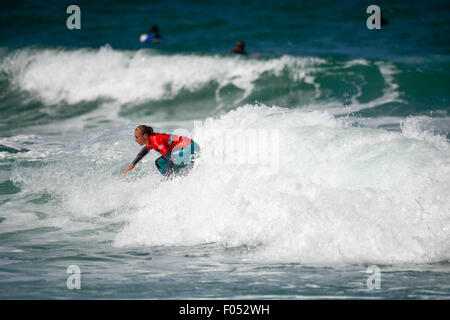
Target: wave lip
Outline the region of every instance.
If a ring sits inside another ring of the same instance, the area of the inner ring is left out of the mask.
[[[212,82],[217,82],[216,96],[226,85],[232,85],[244,91],[244,98],[248,96],[254,87],[254,82],[262,73],[280,74],[285,68],[289,69],[293,80],[304,79],[311,82],[310,73],[316,65],[322,64],[324,60],[317,58],[303,58],[288,56],[266,60],[242,59],[238,57],[202,56],[192,54],[160,55],[148,50],[130,51],[118,51],[106,46],[98,50],[86,49],[71,50],[57,49],[23,49],[6,56],[0,65],[0,69],[9,74],[14,85],[23,90],[35,93],[46,104],[54,104],[63,103],[74,104],[84,101],[94,101],[98,99],[111,99],[121,104],[132,103],[139,103],[143,101],[167,99],[176,96],[181,90],[194,91]]]
[[[437,117],[446,116],[445,107],[438,104],[431,107],[423,105],[422,91],[417,91],[415,85],[410,79],[425,76],[418,70],[399,63],[362,59],[349,60],[336,58],[298,57],[286,55],[277,57],[255,59],[221,55],[175,54],[165,55],[152,50],[122,51],[106,46],[99,49],[44,49],[28,48],[20,49],[4,54],[0,62],[0,74],[7,85],[6,94],[8,103],[23,107],[12,111],[10,117],[19,123],[22,118],[38,124],[80,117],[81,123],[88,122],[86,126],[101,126],[100,122],[128,118],[140,118],[144,115],[156,118],[203,118],[233,109],[244,104],[256,101],[288,107],[327,111],[335,115],[367,114],[374,118],[398,113],[401,105],[401,117],[433,109]],[[436,100],[445,100],[445,96],[438,94]]]

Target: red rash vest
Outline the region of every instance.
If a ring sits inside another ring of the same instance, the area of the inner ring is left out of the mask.
[[[190,139],[185,137],[174,135],[159,133],[160,134],[151,135],[149,139],[149,143],[145,147],[149,150],[153,149],[160,152],[163,156],[167,151],[178,150],[186,147],[193,141]],[[172,142],[171,140],[172,135]]]

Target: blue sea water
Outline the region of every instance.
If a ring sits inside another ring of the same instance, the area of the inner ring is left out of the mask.
[[[446,1],[413,2],[409,1],[200,1],[3,1],[0,10],[0,299],[129,299],[448,299],[450,295],[450,40],[450,7]],[[159,183],[160,175],[153,164],[158,155],[153,151],[127,176],[121,173],[139,151],[132,132],[138,124],[149,124],[162,131],[191,135],[202,147],[202,156],[190,174]],[[388,22],[378,30],[367,29],[367,6],[377,4]],[[68,30],[66,8],[74,3],[80,7],[81,29]],[[141,43],[138,38],[155,24],[159,27],[164,41],[157,44]],[[248,57],[229,54],[237,40],[245,41]],[[79,288],[71,288],[72,280],[69,266],[77,266],[80,274]]]

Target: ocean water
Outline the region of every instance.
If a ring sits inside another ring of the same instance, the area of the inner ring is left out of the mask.
[[[132,1],[17,1],[0,3],[0,299],[446,299],[450,298],[450,44],[450,7],[446,1],[413,2],[407,1],[342,1],[332,4],[326,1]],[[165,132],[176,132],[193,137],[203,150],[191,173],[162,182],[153,162],[159,156],[153,151],[127,176],[121,173],[140,151],[132,132],[140,124],[147,124]],[[378,30],[368,30],[366,8],[377,3],[388,22]],[[66,8],[73,3],[81,8],[81,30],[68,30]],[[158,44],[141,44],[138,37],[154,24],[158,25],[164,40]],[[248,57],[229,54],[236,40],[245,40]]]

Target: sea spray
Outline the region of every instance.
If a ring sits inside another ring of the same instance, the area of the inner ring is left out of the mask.
[[[323,112],[306,112],[260,106],[246,106],[209,122],[212,128],[226,130],[227,134],[233,135],[233,127],[239,123],[241,128],[257,128],[278,127],[280,131],[280,165],[276,174],[258,174],[254,166],[219,166],[200,163],[190,175],[169,181],[140,199],[136,209],[130,213],[129,223],[117,236],[115,242],[117,246],[140,245],[191,245],[215,242],[231,247],[245,245],[258,247],[252,257],[269,261],[320,263],[418,263],[440,261],[449,258],[450,203],[446,195],[450,190],[449,178],[449,143],[438,149],[428,142],[404,137],[401,133],[357,127],[346,127],[342,122]],[[213,148],[214,141],[205,140],[202,149]],[[259,121],[245,121],[256,117]]]
[[[8,158],[18,160],[11,179],[25,194],[50,194],[47,205],[55,208],[48,214],[56,219],[54,227],[76,229],[76,224],[66,225],[74,220],[105,227],[112,223],[121,225],[114,237],[114,246],[157,246],[196,245],[214,242],[226,247],[247,246],[255,248],[248,257],[256,260],[328,264],[341,263],[427,263],[449,259],[449,221],[450,203],[448,198],[450,183],[449,145],[445,138],[422,132],[413,118],[406,119],[402,133],[347,125],[346,119],[337,119],[327,112],[317,111],[308,112],[261,105],[247,105],[217,118],[209,118],[203,122],[202,136],[193,135],[205,153],[221,147],[235,154],[230,158],[238,162],[210,162],[201,157],[190,173],[159,184],[160,176],[152,163],[158,154],[150,153],[131,174],[124,176],[120,172],[132,160],[139,149],[131,140],[132,126],[120,127],[77,140],[65,145],[54,145],[50,153],[47,144],[36,138],[27,152],[8,153]],[[240,148],[228,148],[215,142],[226,134],[229,142],[246,130],[277,130],[277,141],[268,139],[263,152],[278,152],[276,166],[252,162],[246,163],[239,159]],[[20,165],[33,156],[46,159],[46,166],[30,167]],[[26,136],[4,139],[3,144],[21,148]]]

